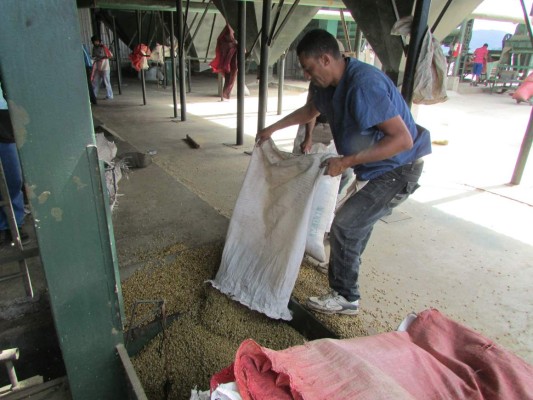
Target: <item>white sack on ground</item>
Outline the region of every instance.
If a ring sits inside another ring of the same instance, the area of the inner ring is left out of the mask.
[[[326,154],[317,154],[297,157],[277,149],[271,139],[260,147],[255,148],[230,222],[219,270],[212,283],[214,287],[250,308],[263,313],[272,318],[288,320],[292,319],[288,306],[304,253],[312,200],[318,179],[325,170],[319,167],[323,159],[331,156]]]
[[[111,210],[113,210],[114,206],[116,205],[118,193],[118,183],[122,177],[122,169],[124,169],[124,164],[116,160],[117,148],[116,144],[106,139],[104,134],[100,133],[95,134],[98,158],[103,161],[105,168],[105,172],[104,172]]]

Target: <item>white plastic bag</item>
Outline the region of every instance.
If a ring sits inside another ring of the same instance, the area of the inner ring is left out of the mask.
[[[230,383],[221,384],[212,392],[210,400],[243,400],[239,392],[236,382],[228,382]]]
[[[255,148],[230,222],[219,270],[212,283],[214,287],[250,308],[263,313],[272,318],[288,320],[293,319],[287,306],[296,281],[305,249],[307,233],[313,196],[319,179],[325,170],[320,167],[321,162],[331,155],[321,154],[297,156],[278,150],[271,139],[259,147]]]

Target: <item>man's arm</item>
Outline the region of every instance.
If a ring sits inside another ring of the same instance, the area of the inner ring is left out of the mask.
[[[313,143],[312,137],[312,133],[316,125],[316,117],[315,117],[305,124],[305,135],[304,139],[300,145],[301,151],[305,154],[310,151]]]
[[[256,141],[259,146],[265,141],[269,139],[274,132],[287,127],[294,125],[307,123],[309,121],[319,115],[319,112],[311,101],[300,108],[273,124],[259,131],[256,136]]]
[[[348,168],[361,164],[383,160],[391,157],[404,151],[411,149],[413,145],[413,141],[408,129],[400,116],[396,116],[377,125],[378,129],[384,133],[384,137],[374,145],[357,153],[342,157],[336,157],[326,160],[327,167],[327,173],[331,176],[335,176],[339,175]]]

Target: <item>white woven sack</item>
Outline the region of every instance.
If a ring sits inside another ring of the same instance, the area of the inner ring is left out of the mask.
[[[319,167],[325,157],[324,153],[297,157],[277,149],[271,139],[254,149],[248,169],[231,218],[219,270],[212,284],[217,289],[250,308],[263,313],[272,318],[288,320],[293,319],[287,306],[296,281],[305,249],[306,239],[312,201],[318,179],[323,173],[324,169]]]
[[[313,199],[311,208],[309,226],[307,234],[305,252],[312,257],[320,262],[327,262],[324,244],[325,235],[329,230],[333,219],[341,177],[340,175],[336,177],[332,177],[328,175],[322,175],[318,178],[317,187]],[[333,142],[328,146],[318,144],[314,144],[311,150],[312,154],[323,154],[327,157],[338,156]]]

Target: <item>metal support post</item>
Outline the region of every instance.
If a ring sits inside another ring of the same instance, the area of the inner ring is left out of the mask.
[[[427,24],[431,0],[417,0],[415,6],[414,17],[411,30],[408,52],[404,77],[402,85],[402,94],[409,107],[411,107],[414,84],[414,77],[423,39],[427,31]]]
[[[186,50],[186,53],[189,54],[189,51],[194,42],[194,40],[197,34],[202,26],[203,21],[206,15],[212,0],[209,0],[206,5],[198,23],[192,36],[189,44]]]
[[[268,66],[269,62],[268,58],[269,54],[268,44],[268,35],[270,23],[270,17],[272,0],[265,0],[263,3],[262,15],[261,36],[260,74],[259,91],[258,122],[258,131],[265,127],[265,122],[267,109],[268,87]]]
[[[141,12],[142,11],[138,10],[136,12],[137,16],[138,34],[138,43],[141,44],[142,42],[142,21]],[[142,87],[143,105],[147,105],[146,98],[146,90],[145,73],[144,69],[141,68],[141,79]]]
[[[533,140],[533,108],[530,114],[530,118],[527,129],[522,142],[518,158],[515,167],[512,178],[510,183],[514,185],[520,184],[521,180],[528,158],[532,144]]]
[[[246,46],[246,1],[238,1],[238,45],[237,62],[238,66],[237,79],[237,130],[236,145],[243,145],[244,123],[245,78],[245,68]]]
[[[360,54],[361,43],[362,39],[362,32],[359,26],[357,25],[356,31],[354,44],[355,48],[355,58],[358,59]]]
[[[184,34],[183,36],[184,31],[183,8],[183,4],[182,0],[176,0],[177,16],[178,44],[178,54],[179,76],[180,98],[181,121],[186,121],[186,97],[185,93],[186,89],[185,84],[185,71],[184,48]]]
[[[289,21],[298,5],[300,0],[294,0],[294,1],[289,10],[285,16],[283,20],[271,39],[271,43],[275,42],[275,41],[280,33],[283,29],[288,21]]]
[[[439,14],[431,29],[431,33],[433,33],[435,31],[444,15],[446,14],[447,10],[451,4],[453,0],[447,0],[447,1],[443,8]]]
[[[176,91],[177,87],[176,76],[176,57],[174,49],[175,49],[175,44],[174,37],[175,39],[174,30],[174,13],[172,10],[170,13],[170,21],[171,29],[170,27],[171,33],[170,31],[171,39],[171,58],[172,80],[173,104],[174,114],[174,118],[177,118],[178,115],[177,110],[177,96]]]
[[[19,359],[19,348],[13,348],[9,349],[0,351],[0,362],[4,362],[7,372],[8,376],[11,386],[11,390],[17,389],[19,385],[18,379],[16,373],[13,363],[14,361]]]
[[[342,9],[338,12],[340,12],[340,17],[347,45],[348,49],[347,49],[349,53],[352,53],[352,47],[349,35],[349,33],[347,25],[344,14],[344,10]]]
[[[161,11],[158,11],[158,15],[161,25],[161,42],[163,55],[162,56],[163,61],[163,65],[162,67],[164,72],[163,75],[164,76],[163,83],[163,88],[164,86],[165,90],[168,84],[168,81],[165,57],[165,48],[166,44],[165,29],[163,14]]]
[[[120,51],[119,38],[117,34],[115,17],[113,14],[112,18],[113,26],[113,34],[115,46],[114,45],[116,63],[117,73],[117,79],[119,95],[123,94],[122,93],[121,86],[122,86],[121,65],[121,56]]]
[[[213,20],[211,26],[208,43],[207,46],[205,54],[204,62],[207,62],[209,51],[212,40],[214,29],[215,24],[217,16],[217,14],[213,14]]]
[[[460,29],[459,46],[460,46],[457,57],[455,59],[453,72],[453,76],[458,76],[459,74],[460,66],[463,52],[464,44],[465,33],[467,28],[467,20],[464,20],[461,25]]]
[[[284,78],[285,66],[286,52],[284,52],[281,56],[278,63],[278,96],[277,115],[281,115],[282,113],[283,94],[284,90]]]

